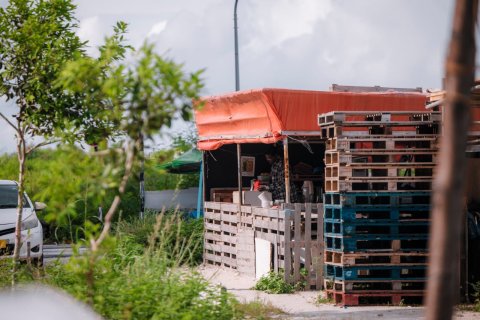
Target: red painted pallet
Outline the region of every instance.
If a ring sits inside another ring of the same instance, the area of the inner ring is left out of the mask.
[[[423,303],[424,294],[417,292],[379,292],[381,291],[364,293],[345,293],[332,290],[327,290],[327,296],[335,302],[335,304],[343,306],[351,306],[374,305],[419,305]]]

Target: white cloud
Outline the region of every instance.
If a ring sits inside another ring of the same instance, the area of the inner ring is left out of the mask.
[[[148,38],[158,35],[163,31],[164,31],[167,26],[168,22],[165,20],[163,21],[161,21],[152,26],[152,27],[147,35]]]
[[[88,48],[87,52],[92,55],[98,55],[97,47],[101,44],[102,40],[105,36],[105,30],[102,26],[99,16],[92,16],[81,20],[78,31],[77,33],[81,40],[88,41]]]
[[[319,0],[304,0],[300,1],[290,0],[270,0],[258,1],[250,0],[246,3],[241,3],[245,8],[245,17],[241,17],[242,29],[246,29],[252,36],[248,38],[246,48],[255,52],[266,52],[273,46],[277,46],[287,40],[307,34],[312,34],[315,30],[316,21],[326,18],[332,10],[332,4],[331,0],[317,1]]]

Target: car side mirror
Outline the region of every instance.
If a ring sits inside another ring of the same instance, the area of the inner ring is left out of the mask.
[[[35,210],[41,211],[45,209],[48,206],[44,203],[40,202],[35,202],[34,204]]]

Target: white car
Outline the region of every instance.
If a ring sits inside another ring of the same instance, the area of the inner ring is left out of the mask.
[[[13,255],[15,239],[15,225],[17,217],[18,185],[15,181],[5,180],[0,180],[0,259],[7,257],[11,257]],[[21,233],[22,239],[22,245],[20,251],[20,259],[26,259],[29,255],[34,262],[43,263],[43,231],[42,226],[36,214],[35,210],[42,210],[46,206],[42,203],[37,203],[33,204],[25,192],[24,197],[22,220],[22,229]]]

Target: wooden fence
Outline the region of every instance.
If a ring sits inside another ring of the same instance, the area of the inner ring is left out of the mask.
[[[204,214],[205,223],[204,258],[204,263],[235,269],[242,273],[255,275],[255,262],[256,258],[255,245],[255,239],[262,239],[271,243],[273,248],[272,252],[271,267],[274,271],[284,273],[286,281],[293,284],[303,282],[307,289],[321,289],[323,281],[323,206],[319,204],[301,204],[287,205],[281,209],[263,208],[239,205],[230,203],[206,202]]]

